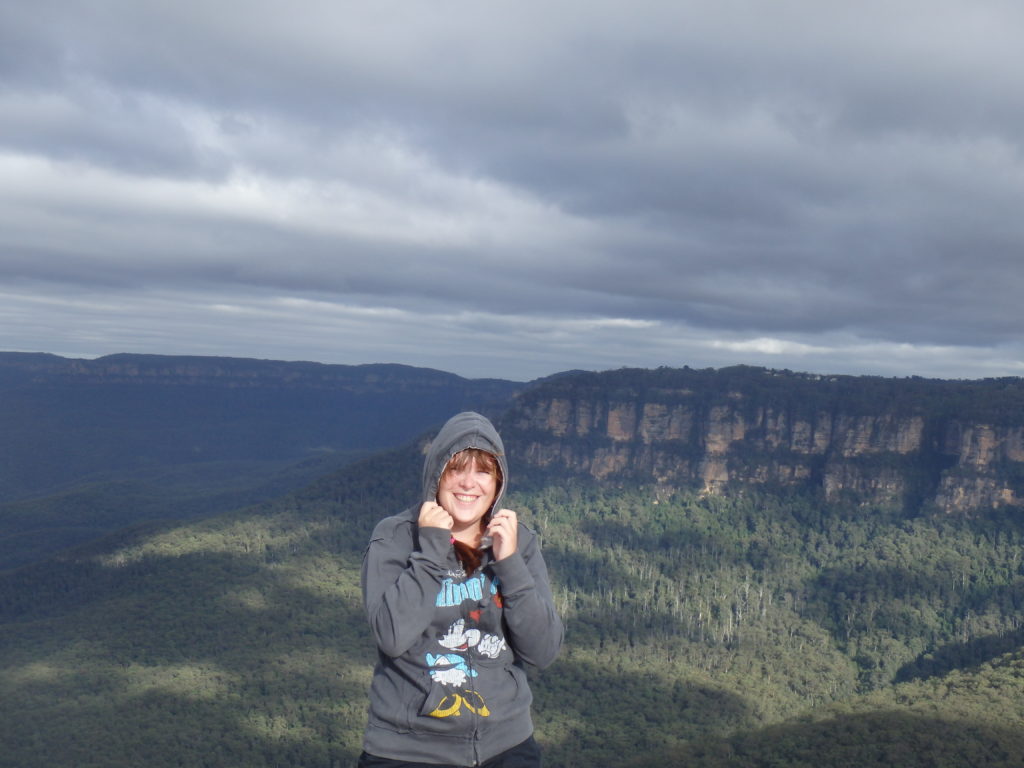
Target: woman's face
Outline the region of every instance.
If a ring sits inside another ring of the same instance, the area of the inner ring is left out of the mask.
[[[443,472],[439,482],[437,501],[454,519],[453,533],[476,526],[494,503],[497,490],[497,479],[494,475],[482,468],[474,457],[461,469],[457,470],[449,468]]]

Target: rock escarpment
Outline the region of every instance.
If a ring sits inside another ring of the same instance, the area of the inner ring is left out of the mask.
[[[535,467],[567,469],[601,479],[630,477],[674,487],[698,486],[712,493],[749,484],[806,485],[821,489],[826,499],[909,506],[934,505],[949,512],[1024,505],[1024,382],[1017,378],[971,382],[843,376],[825,377],[739,366],[721,370],[666,369],[581,373],[559,377],[524,392],[505,421],[504,432],[522,460]]]

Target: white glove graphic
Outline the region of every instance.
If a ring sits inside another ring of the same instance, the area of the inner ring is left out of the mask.
[[[504,638],[493,635],[486,635],[479,643],[476,651],[495,660],[499,655],[507,646]]]
[[[477,629],[465,630],[465,619],[459,619],[450,626],[448,633],[439,639],[439,644],[450,650],[457,650],[464,651],[478,644],[480,640],[481,632]]]

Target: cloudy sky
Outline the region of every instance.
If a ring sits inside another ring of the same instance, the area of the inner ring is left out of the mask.
[[[1015,0],[630,0],[365,0],[94,0],[0,0],[0,348],[88,358],[118,352],[213,355],[343,363],[396,362],[521,381],[567,369],[750,364],[805,371],[970,378],[1024,374],[1024,45],[1024,5]]]

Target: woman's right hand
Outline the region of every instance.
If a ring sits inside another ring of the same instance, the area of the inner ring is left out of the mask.
[[[418,523],[419,527],[435,527],[450,530],[453,528],[454,521],[449,513],[437,503],[432,501],[426,501],[421,506],[419,514]]]

